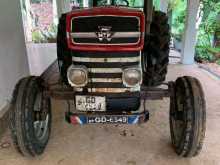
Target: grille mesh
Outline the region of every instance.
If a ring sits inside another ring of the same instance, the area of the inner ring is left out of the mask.
[[[123,68],[139,65],[140,63],[140,53],[138,52],[75,52],[77,53],[73,53],[73,64],[78,65],[82,65],[87,67],[89,71],[89,82],[87,86],[85,88],[86,90],[87,88],[88,92],[98,92],[102,90],[104,92],[118,93],[128,91],[136,91],[139,89],[128,88],[123,84],[122,79],[122,72]],[[100,58],[113,59],[110,61],[117,61],[117,62],[89,62],[90,58],[92,60],[90,61],[95,61],[95,60],[99,61]],[[131,62],[130,59],[129,62],[120,62],[120,60],[125,61],[130,58],[132,57],[139,57],[139,58],[134,58],[135,61]],[[77,57],[77,61],[74,61],[75,57]],[[80,62],[80,58],[81,58],[83,62]],[[85,59],[89,60],[86,63],[85,60]],[[117,60],[112,60],[114,59],[118,59],[118,61]],[[108,90],[111,89],[113,90]]]
[[[85,16],[87,17],[77,17],[72,19],[71,31],[72,33],[72,42],[76,44],[93,44],[112,45],[116,45],[120,44],[124,45],[131,44],[137,44],[140,40],[141,35],[140,30],[140,21],[138,17],[132,16],[89,16],[91,17]],[[104,34],[108,38],[100,39],[98,34],[102,31],[102,27],[108,27],[108,31]]]

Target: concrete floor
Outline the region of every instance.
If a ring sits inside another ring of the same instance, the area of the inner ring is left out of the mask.
[[[44,154],[41,156],[34,159],[28,159],[23,157],[15,151],[14,147],[11,144],[9,133],[5,134],[5,135],[1,142],[5,142],[5,146],[0,148],[0,165],[69,165],[125,165],[209,165],[220,165],[220,123],[220,113],[219,109],[220,105],[220,81],[216,79],[196,66],[170,65],[169,69],[168,80],[174,80],[177,76],[189,75],[194,76],[200,79],[204,87],[207,103],[207,128],[206,137],[203,149],[201,153],[198,157],[191,159],[186,159],[178,157],[173,151],[170,141],[169,124],[168,118],[169,110],[169,99],[165,99],[162,101],[147,102],[150,112],[150,120],[147,124],[130,126],[100,125],[96,126],[92,125],[82,126],[76,126],[68,125],[64,120],[65,103],[60,101],[53,102],[53,110],[54,114],[53,119],[53,126],[51,138]]]

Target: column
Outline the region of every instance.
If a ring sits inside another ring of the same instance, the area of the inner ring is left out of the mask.
[[[160,10],[165,13],[167,13],[168,9],[168,6],[169,0],[161,0],[160,3]]]
[[[196,40],[197,28],[196,30],[197,15],[199,7],[199,1],[201,0],[188,0],[187,14],[185,26],[185,32],[183,38],[183,48],[181,60],[182,64],[192,64],[194,63],[195,49],[196,44]]]
[[[64,13],[71,11],[71,7],[70,4],[71,0],[56,0],[57,4],[57,8],[58,16],[59,17]]]
[[[15,85],[21,77],[29,75],[28,57],[27,56],[25,42],[24,32],[22,20],[22,14],[20,2],[19,0],[13,1],[4,0],[0,0],[0,57],[0,111],[6,105],[10,102],[12,93]]]

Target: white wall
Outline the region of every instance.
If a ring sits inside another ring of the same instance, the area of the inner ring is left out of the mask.
[[[57,53],[56,44],[50,43],[51,44],[42,43],[44,44],[27,43],[27,47],[29,66],[31,75],[35,75],[38,76],[42,74],[49,66],[50,65],[55,61],[57,57]]]
[[[10,99],[15,84],[20,78],[29,74],[28,60],[27,60],[24,36],[21,13],[20,6],[20,0],[0,0],[0,110],[5,106]]]

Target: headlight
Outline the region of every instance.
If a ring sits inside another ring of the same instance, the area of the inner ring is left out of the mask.
[[[82,87],[86,85],[88,81],[88,72],[87,68],[83,66],[78,66],[72,65],[68,68],[67,75],[68,81],[71,86],[76,87]]]
[[[128,68],[124,70],[123,73],[123,77],[122,75],[124,85],[128,87],[135,87],[141,84],[142,80],[142,73],[140,69],[138,68]]]

